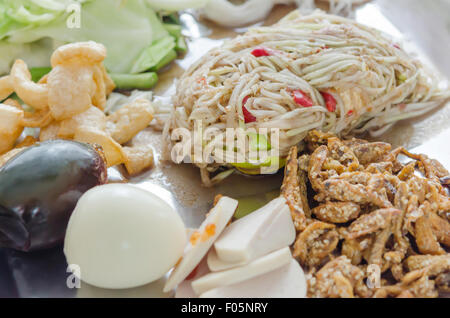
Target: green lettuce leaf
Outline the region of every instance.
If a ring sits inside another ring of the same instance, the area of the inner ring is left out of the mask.
[[[107,49],[106,67],[110,72],[122,74],[130,74],[138,57],[152,52],[151,47],[166,38],[173,38],[166,29],[154,11],[145,0],[83,0],[79,1],[69,0],[3,0],[0,4],[0,64],[0,73],[5,73],[6,65],[10,66],[16,58],[22,58],[29,64],[31,51],[40,52],[40,57],[49,56],[55,47],[65,43],[92,40],[104,44]],[[75,2],[81,3],[81,28],[67,28],[67,19],[71,13],[66,12],[67,5]],[[166,50],[166,54],[159,54],[155,57],[146,56],[154,62],[149,68],[160,67],[162,59],[166,64],[174,58],[172,48]],[[35,58],[31,60],[31,67],[42,67],[49,66],[49,59],[39,61]],[[149,69],[141,68],[142,72]]]

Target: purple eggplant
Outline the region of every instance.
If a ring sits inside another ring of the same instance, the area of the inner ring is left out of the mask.
[[[0,247],[5,247],[23,251],[30,251],[52,247],[62,242],[70,216],[78,200],[84,192],[95,186],[106,183],[107,179],[107,169],[104,158],[98,151],[89,145],[72,141],[58,140],[39,143],[28,148],[13,157],[0,168]]]

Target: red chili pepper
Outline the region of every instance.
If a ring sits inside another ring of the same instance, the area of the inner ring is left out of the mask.
[[[202,83],[205,87],[207,84],[207,82],[205,77],[202,77],[198,79],[197,82],[200,83]]]
[[[249,123],[254,122],[256,121],[256,117],[254,116],[243,106],[242,108],[243,112],[244,118],[245,123]]]
[[[351,116],[354,112],[353,110],[349,110],[347,113],[347,116]]]
[[[267,49],[262,47],[259,47],[252,50],[251,54],[255,56],[255,57],[268,56],[272,55],[270,50]]]
[[[322,95],[325,101],[325,104],[328,111],[333,112],[337,109],[336,108],[337,103],[334,97],[329,93],[325,92],[321,92]]]
[[[300,90],[293,90],[292,93],[294,100],[296,103],[304,107],[311,107],[313,104],[313,102],[311,98],[304,92]]]
[[[321,51],[329,48],[329,47],[325,45],[323,46],[322,46],[315,51],[316,54],[321,52]]]
[[[246,108],[245,105],[249,98],[249,96],[245,96],[242,103],[242,109],[244,117],[244,122],[247,123],[255,122],[256,121],[256,117],[249,112]]]

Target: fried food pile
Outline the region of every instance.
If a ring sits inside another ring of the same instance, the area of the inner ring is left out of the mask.
[[[297,147],[291,147],[285,171],[285,176],[281,190],[282,194],[287,199],[298,235],[293,247],[293,254],[308,273],[308,297],[435,297],[450,291],[450,255],[448,251],[450,244],[450,200],[448,195],[449,173],[439,162],[421,154],[413,154],[402,148],[391,149],[391,145],[383,142],[370,142],[359,139],[342,140],[331,134],[311,130],[306,139],[306,153],[297,158]],[[412,160],[405,164],[400,161],[402,155]]]
[[[108,95],[112,92],[115,86],[105,69],[103,62],[106,56],[106,48],[101,44],[90,41],[70,44],[59,47],[51,57],[52,70],[37,82],[33,82],[25,61],[16,60],[9,75],[0,78],[0,101],[14,93],[26,104],[25,108],[15,99],[7,99],[0,107],[0,155],[17,148],[31,145],[35,142],[53,139],[69,139],[99,145],[103,148],[108,167],[124,163],[129,174],[136,174],[153,164],[153,152],[150,146],[130,147],[122,146],[130,141],[137,133],[146,128],[153,119],[154,109],[148,100],[138,99],[108,116],[103,113]],[[29,137],[23,143],[16,144],[25,127],[40,128],[39,140]]]

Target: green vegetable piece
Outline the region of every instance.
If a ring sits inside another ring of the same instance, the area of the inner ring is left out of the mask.
[[[157,41],[150,46],[145,49],[140,55],[132,67],[131,73],[141,73],[148,70],[157,68],[155,67],[160,64],[175,47],[175,41],[173,37],[169,36]]]
[[[234,163],[230,165],[235,166],[237,170],[245,174],[252,175],[258,175],[262,173],[261,169],[264,167],[271,167],[273,164],[273,171],[264,171],[264,173],[274,173],[280,169],[280,168],[284,167],[286,163],[286,158],[270,157],[263,162],[258,164],[248,163],[249,162],[242,163]]]
[[[404,83],[407,79],[406,75],[402,74],[399,74],[397,77],[397,79],[399,83],[400,84]]]
[[[146,72],[148,73],[132,74],[109,74],[115,84],[117,89],[129,90],[130,89],[140,89],[144,90],[146,89],[150,89],[158,82],[158,77],[156,73],[152,72]]]
[[[165,29],[169,32],[168,33],[177,39],[182,36],[182,28],[180,25],[174,24],[164,23],[166,24],[163,24]]]
[[[269,150],[271,149],[271,145],[266,136],[252,132],[248,132],[247,134],[249,138],[249,149],[253,151],[264,150]]]
[[[241,218],[255,211],[263,206],[280,195],[280,190],[274,190],[262,195],[255,195],[246,197],[238,198],[239,204],[234,216],[237,219]]]
[[[185,51],[186,53],[188,48],[186,42],[186,41],[184,37],[179,37],[181,38],[178,38],[175,49],[179,52],[185,53]]]
[[[36,68],[31,68],[30,71],[32,78],[32,79],[34,82],[38,82],[40,79],[51,71],[51,67],[34,67]]]
[[[232,165],[239,168],[248,169],[258,169],[262,167],[267,167],[271,165],[271,164],[280,159],[277,157],[268,157],[265,161],[257,163],[244,162],[242,163],[233,163]]]
[[[176,51],[175,50],[171,50],[164,58],[153,67],[149,70],[156,72],[155,71],[161,70],[160,69],[167,65],[175,59],[176,59],[177,55]]]
[[[167,23],[163,25],[170,35],[174,37],[175,41],[175,50],[178,52],[183,52],[183,53],[187,51],[187,47],[186,42],[183,36],[182,35],[182,28],[180,25]]]
[[[242,172],[250,174],[259,174],[260,168],[265,167],[271,166],[272,163],[276,163],[279,159],[274,157],[268,157],[264,162],[256,163],[245,162],[241,163],[237,163],[231,164]],[[261,151],[268,151],[271,149],[271,145],[266,136],[252,132],[248,132],[247,135],[249,139],[249,150],[254,152]],[[250,173],[244,171],[252,171]]]

